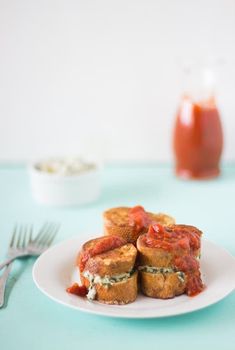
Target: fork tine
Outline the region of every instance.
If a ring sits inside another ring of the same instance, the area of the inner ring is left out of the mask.
[[[22,235],[21,244],[23,248],[25,246],[25,242],[26,240],[25,235],[27,232],[27,226],[24,226],[22,231]]]
[[[44,243],[44,245],[49,246],[50,246],[54,239],[59,229],[60,225],[61,224],[55,224],[52,231],[49,235],[47,239]]]
[[[28,226],[27,224],[24,228],[24,231],[22,241],[22,246],[24,249],[27,245],[28,243],[28,234],[29,228],[28,230]]]
[[[45,222],[41,228],[40,229],[37,235],[33,240],[33,242],[38,242],[44,234],[44,232],[47,228],[49,224],[48,222]]]
[[[9,246],[12,247],[13,247],[15,242],[17,229],[17,224],[15,224],[13,231],[13,232]]]
[[[54,229],[54,224],[52,223],[51,222],[47,229],[41,237],[38,242],[39,244],[44,245],[45,245],[47,241]]]
[[[18,236],[18,238],[16,244],[17,247],[20,248],[22,243],[22,239],[23,227],[24,226],[20,225]]]
[[[56,230],[52,235],[50,239],[48,240],[47,245],[48,246],[50,246],[54,239],[57,234],[57,233],[59,229],[60,228],[56,229]]]
[[[29,231],[29,237],[28,241],[29,243],[32,242],[32,236],[33,230],[33,226],[31,223]]]

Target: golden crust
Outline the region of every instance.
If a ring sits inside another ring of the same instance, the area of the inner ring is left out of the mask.
[[[137,239],[141,234],[146,233],[147,229],[143,229],[141,232],[136,232],[135,228],[129,225],[129,217],[128,215],[130,208],[126,207],[119,207],[115,208],[111,208],[103,213],[104,223],[104,235],[114,235],[119,236],[123,238],[128,242],[135,244]],[[160,223],[164,225],[171,225],[175,223],[175,220],[171,217],[165,214],[160,213],[158,214],[149,213],[148,214],[153,221]]]
[[[141,241],[144,236],[140,236],[137,241],[138,257],[139,264],[143,266],[148,265],[146,266],[165,267],[174,267],[173,260],[173,256],[172,252],[157,248],[154,248],[148,247]]]
[[[150,216],[151,220],[157,223],[159,223],[166,226],[170,225],[174,225],[175,223],[175,219],[172,217],[166,214],[162,213],[158,213],[156,214],[148,212],[149,216]]]
[[[85,270],[89,271],[90,273],[99,275],[102,277],[106,275],[111,276],[120,274],[128,272],[132,270],[135,263],[137,252],[136,248],[130,243],[120,247],[98,255],[91,257],[88,261],[85,266]]]
[[[82,245],[82,249],[80,250],[84,251],[94,247],[96,243],[103,240],[103,236],[96,238],[90,240],[86,242]]]
[[[105,225],[113,225],[121,227],[126,225],[128,222],[128,213],[130,208],[126,207],[116,207],[118,208],[113,208],[106,210],[103,214]]]
[[[129,225],[129,220],[128,216],[129,208],[127,207],[119,207],[117,208],[112,208],[108,210],[103,213],[104,223],[104,235],[116,235],[123,238],[126,242],[135,243],[139,235],[132,226]]]
[[[172,298],[185,292],[186,282],[186,277],[184,281],[178,277],[177,272],[173,273],[168,273],[164,274],[160,273],[150,273],[141,271],[140,274],[141,289],[144,294],[149,297],[156,298],[165,299]]]
[[[138,233],[130,226],[125,226],[119,227],[121,226],[106,226],[105,224],[104,229],[104,235],[115,235],[121,237],[127,242],[135,244],[138,237],[139,237],[139,233]]]

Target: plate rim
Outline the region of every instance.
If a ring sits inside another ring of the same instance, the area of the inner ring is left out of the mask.
[[[62,300],[48,293],[46,289],[38,283],[36,275],[38,266],[40,266],[41,260],[45,258],[45,256],[51,253],[52,251],[57,249],[57,248],[75,240],[79,241],[80,244],[83,244],[78,236],[73,236],[69,238],[61,241],[52,246],[48,249],[42,254],[38,257],[33,266],[32,273],[33,280],[37,288],[45,295],[50,299],[64,306],[74,310],[84,312],[90,314],[106,317],[116,318],[135,319],[150,319],[159,318],[174,317],[198,311],[206,308],[216,304],[225,298],[232,293],[235,289],[235,282],[233,287],[232,287],[224,294],[217,299],[212,301],[205,305],[200,306],[200,305],[192,309],[184,310],[181,312],[176,312],[171,314],[151,315],[142,315],[126,314],[120,314],[113,312],[106,312],[102,310],[92,310],[88,308],[81,306],[76,306],[72,304]],[[201,241],[223,251],[223,253],[227,254],[233,261],[235,268],[235,257],[225,248],[217,244],[212,241],[203,238]],[[99,305],[105,306],[109,307],[111,305],[107,305],[97,302],[93,302],[93,304],[97,303]]]

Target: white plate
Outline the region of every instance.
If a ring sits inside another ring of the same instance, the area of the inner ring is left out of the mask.
[[[82,244],[81,238],[76,237],[72,239],[59,243],[48,250],[38,258],[33,267],[33,279],[39,289],[50,298],[59,303],[78,310],[105,316],[129,318],[150,318],[172,316],[186,313],[201,309],[217,302],[225,297],[235,289],[235,258],[222,248],[209,241],[202,241],[202,249],[201,268],[203,280],[206,285],[206,289],[201,293],[194,297],[190,297],[183,295],[172,299],[164,300],[155,299],[146,297],[140,294],[135,302],[125,305],[120,306],[116,305],[107,305],[96,302],[91,302],[86,299],[69,294],[64,290],[74,282],[79,281],[78,273],[75,267],[75,262],[76,256]]]

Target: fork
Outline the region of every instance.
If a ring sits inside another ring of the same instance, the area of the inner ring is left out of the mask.
[[[4,299],[6,283],[11,270],[13,259],[29,256],[38,256],[43,252],[50,246],[58,231],[60,225],[45,223],[39,231],[36,237],[32,240],[32,226],[28,227],[20,226],[19,230],[15,225],[9,246],[7,254],[8,258],[5,262],[0,265],[0,269],[6,266],[5,270],[0,279],[0,307],[4,306]]]
[[[7,255],[8,257],[4,262],[0,264],[0,270],[7,265],[17,258],[25,257],[30,255],[33,256],[38,256],[46,249],[50,246],[59,228],[58,224],[49,223],[45,223],[41,228],[38,233],[36,237],[32,240],[32,233],[33,229],[32,226],[28,227],[20,226],[19,230],[15,225],[9,246]]]

